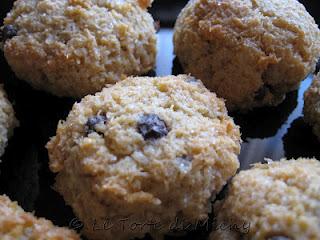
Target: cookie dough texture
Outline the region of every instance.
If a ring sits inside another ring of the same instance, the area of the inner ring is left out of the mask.
[[[7,96],[4,90],[2,85],[0,85],[0,156],[2,156],[3,155],[8,142],[8,138],[12,136],[14,127],[18,126],[18,122],[16,119],[14,115],[14,111],[10,102],[8,101]]]
[[[309,89],[305,92],[304,99],[305,100],[304,107],[304,117],[305,121],[313,127],[314,134],[315,133],[318,137],[320,141],[320,73],[318,73],[318,75],[314,77],[313,83],[312,84]]]
[[[314,20],[307,12],[302,4],[295,0],[191,0],[183,10],[177,20],[174,37],[175,52],[181,63],[186,73],[190,73],[202,80],[209,89],[215,91],[219,97],[225,98],[229,110],[244,110],[267,105],[276,105],[283,101],[286,93],[296,89],[307,74],[314,71],[316,62],[320,54],[320,32]]]
[[[114,84],[127,76],[144,74],[154,68],[156,53],[156,35],[152,17],[146,10],[151,4],[152,0],[124,0],[120,1],[112,0],[17,0],[13,8],[4,20],[4,25],[13,25],[17,30],[17,35],[5,41],[4,46],[5,56],[9,64],[18,77],[30,83],[34,88],[48,91],[58,96],[80,97],[99,91],[107,84]]]
[[[217,231],[213,232],[210,239],[215,240],[236,240],[245,239],[270,240],[274,239],[289,240],[313,240],[320,239],[320,172],[320,162],[315,159],[299,159],[297,160],[282,160],[279,162],[272,162],[268,164],[257,164],[252,169],[240,172],[232,181],[225,199],[215,205],[215,212],[217,212]],[[232,226],[236,225],[241,229],[235,232],[235,226],[232,231],[224,230],[218,226]],[[247,232],[243,227],[245,223],[247,227]]]
[[[0,238],[3,240],[15,240],[19,239],[28,240],[80,240],[77,234],[72,231],[65,228],[55,227],[51,221],[46,220],[42,218],[36,218],[33,214],[25,212],[16,202],[12,202],[7,196],[1,195],[0,198]]]
[[[189,76],[182,75],[159,78],[129,78],[93,96],[87,96],[79,103],[75,104],[66,121],[60,122],[56,134],[47,145],[50,159],[50,169],[57,174],[55,188],[61,193],[68,204],[72,206],[75,213],[84,223],[84,234],[91,239],[132,239],[136,237],[142,237],[148,232],[155,237],[160,237],[169,232],[170,225],[179,217],[192,222],[198,220],[205,219],[211,210],[210,201],[236,172],[239,166],[237,155],[240,151],[240,136],[239,129],[227,114],[224,102],[208,91],[201,82]],[[130,225],[138,223],[145,224],[157,222],[157,227]],[[107,229],[101,230],[106,219],[111,219],[112,227],[107,222]],[[128,218],[123,227],[119,224],[119,220]]]

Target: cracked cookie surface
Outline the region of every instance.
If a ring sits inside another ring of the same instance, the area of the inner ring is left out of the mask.
[[[191,0],[181,13],[175,26],[174,42],[176,54],[186,73],[190,73],[203,81],[206,86],[220,97],[225,98],[228,109],[245,111],[257,107],[268,105],[277,105],[283,100],[287,92],[297,89],[300,83],[307,75],[315,69],[316,62],[320,54],[320,32],[314,20],[308,13],[302,4],[295,0],[228,0],[224,1],[216,0]]]
[[[186,219],[190,222],[206,218],[211,209],[210,202],[226,183],[227,180],[235,174],[239,166],[238,157],[241,142],[239,129],[228,115],[224,102],[206,89],[200,81],[191,81],[192,77],[184,75],[159,78],[129,78],[92,96],[87,96],[79,103],[75,104],[66,121],[62,121],[58,126],[56,136],[51,139],[47,146],[49,153],[51,170],[57,174],[55,188],[61,193],[68,204],[72,206],[75,213],[84,223],[84,234],[93,239],[130,239],[136,237],[142,237],[148,232],[153,236],[162,236],[169,232],[169,226],[177,218]],[[161,228],[129,229],[130,223],[144,223],[148,221],[160,222]],[[104,221],[103,219],[111,219],[113,228],[95,232],[92,226],[100,228]],[[119,230],[119,222],[121,217],[129,219],[124,228]],[[88,118],[92,131],[88,134]]]
[[[113,84],[131,75],[141,75],[153,69],[155,64],[156,52],[156,36],[153,19],[146,9],[151,5],[152,0],[125,0],[121,1],[109,0],[102,1],[97,0],[16,0],[12,9],[4,20],[4,25],[1,30],[4,54],[10,66],[17,76],[31,84],[34,88],[47,91],[58,96],[81,97],[99,91],[107,84]]]
[[[315,159],[299,159],[295,160],[282,160],[279,162],[274,162],[270,161],[266,164],[257,164],[250,170],[242,171],[237,175],[233,179],[228,187],[226,199],[215,203],[216,225],[210,239],[215,240],[247,240],[251,239],[264,240],[271,240],[275,239],[288,240],[315,240],[320,238],[320,215],[319,211],[320,207],[320,162]]]

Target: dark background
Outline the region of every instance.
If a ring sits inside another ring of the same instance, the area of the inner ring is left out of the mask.
[[[10,140],[0,167],[0,194],[5,193],[13,200],[17,200],[26,211],[34,211],[37,216],[48,218],[58,225],[67,226],[74,217],[70,208],[66,206],[62,198],[51,187],[54,181],[54,175],[49,171],[47,151],[44,147],[51,136],[55,135],[56,126],[60,119],[65,119],[75,100],[68,98],[58,98],[45,93],[33,90],[29,85],[15,78],[4,58],[0,52],[0,82],[4,82],[9,98],[14,105],[16,115],[20,122],[20,127],[15,130],[14,136]],[[302,156],[307,157],[320,157],[320,146],[310,127],[304,123],[301,113],[303,105],[303,93],[312,81],[310,77],[302,83],[300,90],[288,94],[287,99],[277,107],[257,109],[247,114],[233,114],[236,123],[241,126],[243,142],[240,158],[242,169],[247,169],[251,163],[259,162],[266,156],[277,160],[282,157],[295,158]],[[173,26],[177,15],[185,4],[187,0],[156,0],[150,11],[156,20],[160,20],[162,27],[169,28]],[[172,52],[163,53],[163,49],[172,49],[172,29],[162,29],[159,33],[159,40],[164,47],[160,52],[158,59],[158,69],[174,58]],[[320,5],[319,0],[305,0],[304,3],[319,25]],[[10,0],[1,0],[0,13],[1,22],[14,2]],[[176,58],[165,72],[176,74],[183,72]],[[205,230],[188,234],[187,239],[205,239],[207,234]]]

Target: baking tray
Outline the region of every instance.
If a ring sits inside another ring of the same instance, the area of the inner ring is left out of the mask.
[[[0,57],[0,81],[5,84],[5,88],[11,101],[14,105],[16,115],[20,122],[20,126],[15,130],[15,134],[10,140],[0,167],[0,194],[6,194],[13,200],[17,201],[25,210],[34,212],[36,216],[51,219],[55,225],[66,226],[79,230],[81,226],[76,220],[70,207],[66,206],[62,197],[51,188],[54,182],[54,175],[48,170],[48,155],[45,146],[50,137],[54,136],[58,121],[65,118],[76,100],[69,98],[58,98],[42,92],[34,90],[27,84],[17,79],[10,69],[1,52]],[[266,158],[277,160],[282,158],[315,157],[320,159],[320,145],[309,126],[304,123],[302,114],[303,104],[303,94],[311,83],[312,79],[310,75],[306,80],[303,81],[299,90],[288,94],[286,100],[277,107],[261,108],[245,114],[231,113],[235,121],[241,128],[243,142],[240,157],[241,169],[248,169],[251,164],[262,161]],[[172,27],[177,14],[186,1],[164,1],[156,1],[151,11],[155,18],[160,19],[163,27],[158,34],[158,45],[157,68],[148,74],[152,76],[162,76],[183,73],[180,64],[173,54],[172,36],[173,32]],[[206,239],[211,227],[204,227],[191,232],[184,236],[169,236],[165,239]],[[309,0],[307,6],[318,22],[319,16],[314,9],[320,9],[317,1]],[[12,1],[1,1],[0,11],[2,19],[12,6]]]

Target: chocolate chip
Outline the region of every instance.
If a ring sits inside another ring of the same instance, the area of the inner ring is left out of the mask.
[[[193,157],[188,155],[183,155],[180,157],[177,158],[180,159],[181,159],[185,161],[192,162],[193,161]]]
[[[16,36],[17,34],[17,30],[15,26],[11,25],[6,25],[1,29],[0,38],[1,36],[1,41],[4,42]]]
[[[99,134],[99,130],[96,128],[98,124],[102,124],[100,123],[106,124],[107,122],[107,117],[104,115],[99,115],[95,116],[89,117],[85,126],[86,133],[89,134],[94,132],[98,132]]]
[[[290,238],[282,236],[273,236],[275,237],[270,237],[266,239],[268,240],[292,240]]]
[[[168,133],[168,129],[165,122],[155,114],[145,114],[140,117],[137,127],[139,133],[144,137],[144,140],[155,140],[163,137],[167,135]]]

